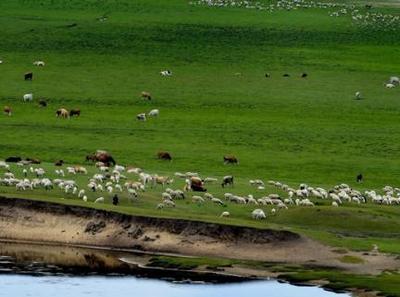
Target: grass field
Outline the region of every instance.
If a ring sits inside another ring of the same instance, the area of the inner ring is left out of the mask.
[[[0,106],[9,105],[13,107],[13,117],[0,116],[0,160],[12,155],[40,158],[50,173],[53,169],[50,164],[61,158],[70,164],[83,164],[86,155],[98,149],[109,149],[119,164],[137,166],[154,173],[171,174],[176,171],[196,171],[205,176],[220,176],[232,174],[237,178],[236,193],[243,194],[254,192],[247,183],[250,178],[281,180],[295,187],[301,182],[328,187],[344,182],[361,189],[379,189],[388,184],[398,187],[400,160],[400,88],[386,89],[382,85],[392,75],[400,75],[400,36],[398,31],[387,32],[358,26],[349,16],[329,17],[329,10],[318,9],[266,12],[240,8],[219,8],[189,5],[185,0],[162,1],[158,0],[1,0],[0,5],[0,24],[2,35],[0,41]],[[367,205],[363,206],[348,205],[335,210],[323,201],[313,209],[292,208],[261,223],[249,220],[250,206],[228,205],[233,218],[225,223],[262,227],[289,228],[335,246],[368,251],[373,243],[378,243],[381,251],[400,253],[399,227],[399,207]],[[159,212],[154,207],[159,199],[158,193],[151,191],[144,195],[145,199],[133,205],[125,201],[116,209],[127,213],[217,221],[222,209],[210,205],[201,207],[182,200],[175,209]],[[13,195],[59,201],[62,193],[50,192],[18,193],[12,189],[1,187],[0,192]],[[82,109],[82,117],[65,120],[55,118],[55,110],[61,107]],[[160,109],[160,117],[144,122],[136,122],[135,115],[154,108]],[[398,15],[400,8],[388,0],[384,5],[373,10]],[[241,162],[238,166],[225,166],[222,161],[223,154],[235,154]],[[168,150],[173,156],[173,162],[158,161],[155,155],[158,150]],[[139,95],[142,91],[150,91],[155,99],[145,103]],[[22,103],[24,93],[34,93],[34,103]],[[365,183],[355,186],[355,177],[361,171],[365,177]],[[34,81],[23,81],[23,73],[34,71]],[[173,77],[160,77],[159,72],[165,69],[172,69]],[[208,187],[212,193],[223,194],[221,186],[213,185]],[[38,99],[47,99],[49,104],[48,108],[38,108]],[[40,69],[31,64],[36,60],[45,60],[46,66]],[[84,204],[67,196],[63,203]],[[354,100],[355,91],[363,92],[363,100]],[[104,23],[98,20],[103,14],[109,17]],[[87,177],[79,177],[80,184],[85,185]],[[309,73],[306,79],[299,78],[302,72]],[[358,1],[361,11],[366,12],[362,2]],[[290,73],[292,77],[281,77],[285,73]],[[269,193],[277,190],[267,187]],[[266,71],[272,75],[265,79]]]

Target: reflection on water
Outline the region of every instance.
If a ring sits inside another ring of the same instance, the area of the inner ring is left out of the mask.
[[[216,284],[204,283],[192,284],[175,283],[170,280],[202,280],[199,276],[185,272],[177,273],[169,271],[156,271],[141,268],[137,265],[129,265],[117,260],[128,255],[131,259],[137,257],[138,263],[144,256],[125,253],[66,247],[50,247],[34,245],[0,243],[0,296],[9,297],[14,296],[55,297],[53,296],[74,297],[86,296],[107,297],[129,296],[162,297],[208,297],[228,295],[232,297],[247,296],[290,297],[335,297],[350,296],[346,294],[339,294],[328,292],[316,287],[298,287],[273,281],[258,281],[234,283]],[[210,276],[203,276],[205,281],[213,281]],[[153,277],[168,279],[171,281],[164,281]],[[229,279],[222,279],[223,283]]]

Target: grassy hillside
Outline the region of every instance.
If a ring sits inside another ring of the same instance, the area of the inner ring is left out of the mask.
[[[349,16],[335,18],[329,16],[329,10],[320,9],[267,12],[238,8],[218,8],[188,5],[187,1],[16,1],[6,0],[0,2],[2,35],[0,42],[0,56],[4,61],[0,69],[0,104],[13,106],[14,116],[0,118],[0,157],[12,155],[33,156],[49,162],[62,158],[71,163],[81,163],[86,154],[100,148],[111,150],[119,163],[137,165],[150,170],[189,170],[220,175],[231,173],[237,176],[282,179],[295,182],[323,183],[352,182],[359,171],[366,176],[366,187],[380,186],[386,183],[396,183],[398,179],[400,127],[398,105],[399,89],[387,90],[381,85],[389,76],[400,72],[397,61],[400,39],[398,34],[365,30],[354,23]],[[55,109],[62,107],[82,109],[82,118],[66,121],[55,118]],[[49,99],[49,108],[41,109],[35,104],[22,104],[22,94],[32,92],[37,99]],[[137,122],[134,117],[138,113],[148,111],[153,108],[160,108],[160,117],[145,123]],[[222,155],[233,152],[240,159],[240,166],[228,168],[221,163]],[[173,153],[174,162],[170,164],[160,163],[153,157],[160,148]],[[143,102],[138,95],[145,90],[153,93],[153,103]],[[23,82],[22,73],[34,70],[34,82]],[[158,71],[169,68],[175,74],[169,78],[161,77]],[[35,68],[31,63],[40,58],[48,64],[43,68]],[[361,91],[366,99],[359,101],[353,100],[355,91]],[[301,71],[310,74],[307,79],[299,79]],[[102,23],[96,19],[104,14],[109,17]],[[264,78],[265,72],[271,72],[271,79]],[[291,78],[283,78],[282,73],[291,73]]]

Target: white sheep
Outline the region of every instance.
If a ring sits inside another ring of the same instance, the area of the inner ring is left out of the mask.
[[[359,100],[362,99],[362,95],[360,91],[357,91],[355,94],[355,99]]]
[[[41,67],[45,66],[45,62],[43,61],[36,61],[32,63],[34,64],[33,65]]]
[[[257,220],[266,219],[266,216],[263,210],[261,209],[256,209],[254,210],[253,210],[251,214],[252,218]]]
[[[104,197],[100,197],[98,198],[93,202],[96,203],[104,203],[105,200]]]
[[[159,116],[159,110],[157,109],[152,109],[148,114],[149,117],[155,117]]]
[[[383,85],[385,86],[385,87],[390,89],[395,88],[395,85],[391,83],[387,83]]]
[[[164,70],[159,73],[163,76],[172,76],[172,72],[169,70]]]
[[[337,202],[335,201],[333,201],[332,204],[333,207],[338,207],[339,206]]]
[[[230,217],[230,213],[227,211],[226,211],[222,212],[223,213],[219,216],[222,217]]]
[[[23,101],[25,102],[32,101],[33,99],[33,94],[31,93],[27,93],[29,94],[24,94],[23,97]]]

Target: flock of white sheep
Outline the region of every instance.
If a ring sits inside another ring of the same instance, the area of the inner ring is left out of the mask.
[[[171,189],[176,181],[168,176],[147,173],[139,168],[129,168],[119,165],[112,167],[106,167],[98,161],[94,174],[90,176],[87,169],[82,166],[75,166],[55,167],[54,173],[48,172],[44,169],[31,164],[19,163],[11,168],[8,163],[0,160],[0,169],[3,173],[0,179],[0,186],[13,187],[18,191],[32,191],[39,189],[50,191],[57,191],[62,197],[80,199],[86,202],[103,203],[109,203],[115,194],[127,199],[131,204],[147,198],[144,192],[150,189],[155,192],[161,186],[160,199],[156,206],[157,210],[179,206],[176,200],[185,200],[200,206],[208,204],[226,208],[221,210],[220,218],[230,217],[229,206],[234,204],[245,207],[253,207],[248,216],[257,220],[267,218],[267,206],[273,207],[269,210],[271,215],[275,215],[290,208],[299,207],[313,207],[321,201],[327,201],[321,204],[337,207],[347,204],[356,205],[370,203],[382,205],[400,205],[400,188],[385,186],[380,194],[374,190],[368,190],[363,192],[353,189],[347,184],[337,185],[328,190],[320,187],[312,187],[306,184],[301,184],[295,188],[278,181],[269,181],[265,183],[261,179],[249,180],[249,186],[254,189],[254,194],[240,195],[233,193],[234,187],[231,188],[231,192],[217,195],[207,192],[193,192],[186,186],[182,189]],[[218,178],[210,177],[201,178],[196,172],[180,173],[176,171],[175,178],[183,180],[187,185],[194,178],[210,184],[217,182]],[[86,176],[82,180],[87,180],[87,184],[80,182],[76,179],[77,175]],[[264,194],[268,187],[276,193]]]
[[[302,9],[330,9],[329,16],[336,17],[348,16],[357,24],[363,27],[368,27],[368,29],[378,29],[386,31],[397,30],[400,28],[400,17],[395,15],[378,12],[372,12],[369,10],[373,7],[369,5],[362,7],[352,4],[328,2],[321,2],[309,0],[279,0],[269,3],[247,0],[200,0],[188,2],[192,5],[204,5],[216,7],[236,7],[271,12],[282,10],[291,11]]]

